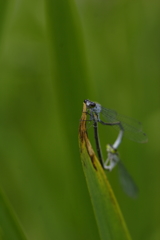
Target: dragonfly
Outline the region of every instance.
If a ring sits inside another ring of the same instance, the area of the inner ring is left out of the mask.
[[[124,131],[124,136],[133,141],[141,143],[144,143],[148,141],[147,135],[142,131],[142,126],[141,122],[123,115],[121,115],[114,110],[102,107],[99,103],[93,102],[87,99],[83,101],[86,104],[87,112],[90,116],[90,121],[102,123],[100,124],[104,125],[108,125],[112,126],[117,130],[119,131],[120,129]]]
[[[107,159],[105,163],[104,161],[103,167],[108,170],[111,171],[117,164],[118,166],[119,180],[124,191],[127,195],[133,198],[136,198],[138,194],[138,189],[133,179],[123,164],[120,158],[117,150],[122,140],[123,135],[123,131],[121,130],[118,136],[118,137],[113,145],[107,144],[106,148],[107,152]]]

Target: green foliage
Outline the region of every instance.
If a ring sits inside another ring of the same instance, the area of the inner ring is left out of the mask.
[[[84,105],[79,131],[79,143],[81,156],[82,164],[86,179],[92,202],[95,215],[101,238],[101,239],[106,240],[104,239],[113,240],[129,240],[131,239],[128,232],[127,228],[122,215],[116,199],[106,176],[105,172],[96,156],[88,138],[86,130],[86,105]]]
[[[19,222],[18,222],[14,212],[13,212],[12,208],[9,203],[7,199],[4,195],[4,194],[1,189],[0,194],[0,222],[1,228],[0,235],[0,239],[8,240],[12,239],[13,240],[26,240],[26,238],[21,228],[21,226]]]
[[[81,165],[77,140],[77,134],[83,100],[87,98],[100,103],[104,106],[115,109],[120,113],[141,120],[150,141],[145,145],[140,145],[124,140],[120,150],[121,157],[128,170],[133,176],[140,190],[139,197],[135,202],[125,196],[119,187],[114,170],[108,176],[125,218],[133,239],[159,239],[160,234],[159,229],[160,216],[159,207],[159,161],[160,151],[159,147],[160,137],[158,130],[160,117],[159,100],[159,81],[160,77],[159,62],[159,21],[159,2],[145,1],[77,1],[75,5],[74,0],[50,1],[33,1],[1,1],[0,28],[0,184],[16,215],[28,239],[84,240],[89,239],[95,240],[100,239]],[[107,143],[112,143],[115,139],[114,130],[102,126],[100,130],[101,145],[104,150]],[[5,228],[10,236],[12,230],[8,221]],[[88,128],[88,134],[92,135],[92,128]],[[1,218],[10,219],[9,214]]]

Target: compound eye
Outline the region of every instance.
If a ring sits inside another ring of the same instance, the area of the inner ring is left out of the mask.
[[[90,101],[91,100],[86,99],[85,101],[84,99],[84,102],[88,108],[93,108],[97,105],[95,103]]]

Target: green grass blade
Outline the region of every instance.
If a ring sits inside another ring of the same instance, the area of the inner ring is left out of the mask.
[[[82,116],[80,124],[79,135],[79,141],[81,154],[81,158],[83,167],[92,203],[100,234],[102,240],[131,240],[129,233],[124,220],[118,204],[111,187],[107,179],[106,175],[99,162],[93,150],[89,140],[87,136],[86,129],[86,113],[85,115],[86,110],[85,103],[84,106]]]
[[[26,238],[20,225],[15,215],[13,210],[3,192],[0,189],[0,239],[7,240],[26,240]]]

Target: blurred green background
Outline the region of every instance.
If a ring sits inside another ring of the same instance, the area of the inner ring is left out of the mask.
[[[90,200],[81,164],[78,145],[78,127],[82,109],[83,100],[87,98],[100,103],[106,107],[114,109],[120,113],[142,121],[144,129],[148,136],[149,140],[147,144],[138,144],[125,139],[120,149],[121,158],[137,184],[139,188],[139,196],[137,200],[130,199],[123,193],[117,180],[116,169],[108,175],[114,191],[133,239],[160,240],[160,149],[159,145],[160,139],[159,129],[160,113],[160,3],[156,1],[129,1],[121,0],[113,1],[91,0],[63,1],[53,0],[7,1],[0,1],[0,179],[1,187],[8,198],[28,239],[85,240],[90,239],[95,240],[100,239]],[[102,147],[105,152],[105,143],[113,143],[117,134],[112,128],[102,126],[100,131]],[[92,140],[92,127],[87,130]]]

